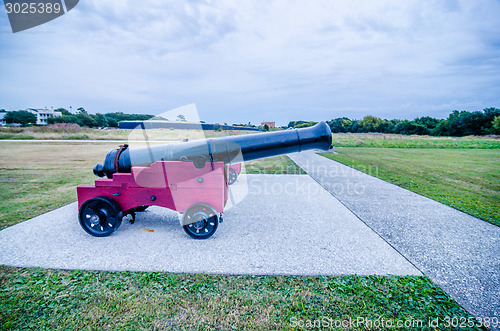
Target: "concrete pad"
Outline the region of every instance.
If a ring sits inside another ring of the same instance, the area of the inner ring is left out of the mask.
[[[78,223],[76,202],[64,207],[0,231],[0,264],[18,266],[72,269],[159,271],[198,273],[314,275],[339,275],[344,274],[377,275],[422,275],[417,269],[356,217],[336,199],[307,175],[247,175],[249,194],[244,200],[224,213],[224,220],[214,236],[207,240],[194,240],[187,236],[179,225],[177,213],[155,206],[138,215],[134,225],[125,223],[109,237],[95,238],[84,232]]]
[[[496,317],[500,319],[500,228],[440,203],[363,173],[314,153],[307,152],[289,155],[297,164],[371,228],[416,266],[467,310],[477,317]]]

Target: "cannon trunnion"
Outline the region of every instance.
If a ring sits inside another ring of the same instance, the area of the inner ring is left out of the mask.
[[[266,133],[224,137],[188,142],[153,146],[149,148],[129,148],[125,145],[108,153],[103,164],[98,164],[94,169],[94,174],[107,179],[97,179],[94,185],[79,185],[77,189],[80,225],[89,234],[98,237],[108,236],[120,227],[123,217],[131,215],[131,222],[135,222],[135,213],[140,212],[153,205],[169,208],[183,214],[181,224],[188,235],[196,239],[206,239],[213,235],[222,221],[222,214],[228,198],[228,185],[233,184],[241,170],[241,162],[311,149],[328,150],[331,146],[331,131],[327,124],[322,122],[312,127]]]

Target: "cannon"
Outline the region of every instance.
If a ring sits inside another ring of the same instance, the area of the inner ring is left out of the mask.
[[[323,121],[312,127],[271,132],[213,138],[191,141],[135,148],[124,145],[107,153],[103,164],[97,164],[92,171],[96,176],[108,178],[96,179],[94,185],[78,185],[77,190],[80,226],[90,235],[98,237],[108,236],[120,227],[123,217],[131,215],[131,222],[135,222],[135,213],[140,212],[153,205],[168,208],[182,214],[181,225],[186,233],[194,239],[205,239],[211,237],[223,221],[222,212],[228,200],[228,185],[234,183],[240,171],[242,162],[308,150],[326,151],[331,148],[331,132],[329,126]]]

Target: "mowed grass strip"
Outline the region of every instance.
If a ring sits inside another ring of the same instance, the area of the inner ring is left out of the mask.
[[[481,149],[500,149],[500,136],[477,136],[455,137],[439,137],[429,136],[407,135],[372,133],[336,133],[332,135],[333,146],[338,147],[367,147],[390,148],[452,148]]]
[[[427,148],[423,149],[340,147],[335,149],[339,154],[327,153],[322,155],[369,174],[435,200],[496,225],[500,227],[500,149],[449,149]]]
[[[91,170],[98,163],[102,163],[108,151],[117,147],[118,143],[106,142],[25,142],[18,141],[14,142],[0,141],[0,230],[70,203],[76,201],[76,186],[82,184],[92,184],[96,178]],[[246,166],[246,173],[252,173],[277,174],[281,173],[288,174],[304,173],[295,163],[286,156],[279,156],[271,158],[253,161]]]
[[[24,269],[0,266],[0,328],[5,329],[123,329],[239,329],[277,330],[300,326],[307,327],[307,321],[328,321],[334,327],[333,321],[355,321],[359,318],[370,320],[386,320],[414,323],[422,320],[423,327],[413,324],[415,329],[428,330],[428,320],[439,318],[443,327],[446,317],[469,318],[469,314],[426,277],[339,276],[335,277],[247,276],[211,275],[202,274],[194,275],[165,273],[76,271],[58,271],[47,269]],[[365,325],[360,325],[349,329],[363,329]]]
[[[191,140],[225,136],[258,133],[258,131],[240,130],[212,131],[214,130],[194,130],[164,129],[148,129],[144,131],[140,129],[111,129],[105,130],[82,127],[71,127],[65,128],[46,126],[34,126],[32,127],[0,127],[0,140],[29,140],[33,139],[38,140],[121,140],[125,141],[130,140],[144,140],[146,134],[149,140],[174,141],[181,141],[187,138]]]
[[[281,155],[279,156],[273,157],[257,160],[246,162],[244,164],[244,168],[242,168],[242,172],[249,174],[286,174],[290,175],[301,174],[307,174],[299,166],[286,155]]]

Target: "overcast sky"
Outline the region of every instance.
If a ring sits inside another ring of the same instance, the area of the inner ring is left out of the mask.
[[[157,114],[194,102],[203,121],[235,123],[275,121],[281,126],[292,120],[327,120],[337,117],[361,118],[367,114],[387,118],[413,118],[424,115],[444,118],[453,110],[479,110],[491,106],[500,107],[500,0],[456,0],[318,1],[250,1],[82,0],[73,10],[55,20],[29,30],[13,34],[3,7],[0,16],[0,108],[15,110],[30,107],[84,107],[91,113],[116,111]]]

